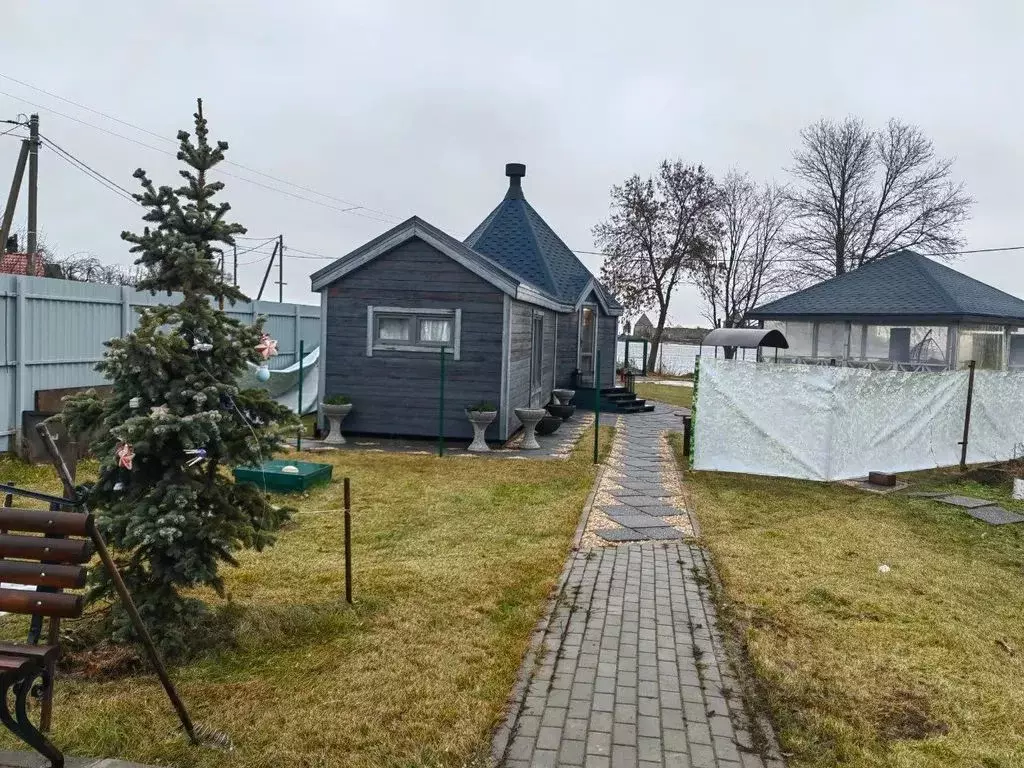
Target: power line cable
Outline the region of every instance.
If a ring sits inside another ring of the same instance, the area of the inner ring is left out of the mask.
[[[45,142],[45,145],[55,150],[55,156],[67,163],[69,165],[100,184],[120,197],[134,204],[139,204],[129,193],[118,185],[110,181],[104,176],[93,171],[90,167],[73,156],[60,150],[50,142]]]
[[[46,136],[40,133],[40,137],[45,144],[79,165],[84,167],[87,171],[107,184],[113,186],[121,193],[127,196],[134,202],[138,202],[135,198],[133,193],[118,184],[103,174],[99,172]]]
[[[226,164],[298,189],[341,203],[347,207],[343,209],[301,196],[220,170],[216,172],[303,200],[344,212],[360,215],[356,211],[365,211],[364,217],[374,220],[380,220],[365,214],[376,214],[397,221],[399,217],[381,210],[368,207],[273,175],[233,160],[225,159]],[[138,125],[33,85],[0,72],[0,77],[125,126],[173,144],[174,140]],[[75,121],[92,128],[166,154],[177,155],[166,151],[45,106],[0,90],[0,94]]]

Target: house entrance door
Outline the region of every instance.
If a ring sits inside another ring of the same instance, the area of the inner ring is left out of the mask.
[[[595,381],[595,362],[597,343],[597,318],[595,308],[591,306],[583,306],[580,311],[579,360],[580,384],[586,386],[593,386]]]

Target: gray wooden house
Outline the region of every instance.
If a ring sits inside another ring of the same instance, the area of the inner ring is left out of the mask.
[[[354,405],[344,429],[356,433],[426,436],[438,435],[442,348],[445,356],[444,433],[450,437],[470,437],[472,432],[464,412],[469,405],[486,400],[496,405],[500,416],[487,432],[489,439],[505,440],[520,427],[513,410],[518,407],[542,407],[550,402],[552,388],[593,388],[597,353],[601,352],[601,382],[613,385],[619,306],[523,196],[524,164],[507,164],[509,186],[504,198],[463,241],[417,217],[408,219],[312,275],[312,289],[321,294],[321,394],[346,394]]]

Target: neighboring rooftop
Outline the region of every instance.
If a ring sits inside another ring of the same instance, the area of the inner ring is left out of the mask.
[[[746,315],[750,320],[767,320],[806,317],[937,319],[986,319],[1024,322],[1024,301],[910,250],[901,250],[857,269],[759,307]]]
[[[575,303],[593,277],[591,273],[525,199],[522,188],[522,179],[526,174],[526,165],[517,163],[506,164],[506,174],[509,178],[509,188],[503,200],[473,231],[465,240],[465,245],[487,256],[523,279],[567,303]],[[619,306],[605,293],[605,297],[613,307]]]

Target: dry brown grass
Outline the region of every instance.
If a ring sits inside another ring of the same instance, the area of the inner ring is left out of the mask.
[[[724,584],[725,612],[744,639],[769,710],[792,768],[837,766],[919,768],[1009,768],[1024,765],[1024,531],[1020,526],[993,527],[973,520],[960,510],[923,499],[872,495],[835,485],[724,474],[691,473],[687,476],[693,505]],[[978,493],[980,488],[960,484],[947,472],[925,476],[925,484]],[[1005,500],[988,488],[987,496]]]
[[[196,721],[227,733],[238,748],[233,753],[189,747],[176,731],[176,720],[151,674],[102,681],[64,678],[58,682],[53,740],[70,754],[108,756],[168,766],[263,768],[269,767],[466,765],[486,755],[489,733],[510,690],[531,630],[558,575],[593,477],[587,438],[569,461],[510,461],[343,452],[302,457],[334,463],[335,482],[300,499],[300,511],[271,550],[243,555],[241,568],[227,574],[233,611],[239,618],[235,649],[213,653],[172,671]],[[355,609],[343,603],[341,477],[352,478]],[[19,482],[53,489],[52,470],[19,470]],[[14,474],[17,465],[0,462],[0,476]],[[602,439],[610,446],[611,429]]]

